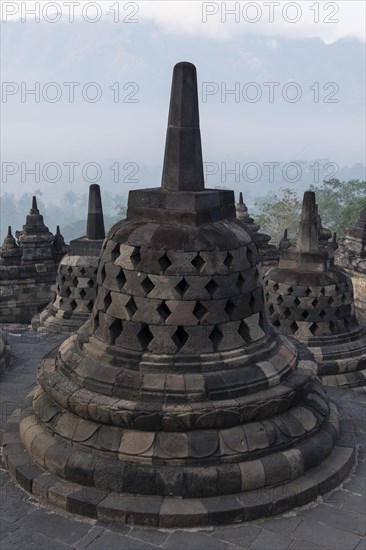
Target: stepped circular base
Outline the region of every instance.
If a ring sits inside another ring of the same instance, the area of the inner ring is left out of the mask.
[[[198,498],[189,498],[120,492],[112,491],[118,485],[118,478],[115,478],[110,490],[80,484],[87,482],[83,468],[79,465],[79,480],[71,481],[65,479],[56,473],[59,466],[57,452],[46,465],[50,470],[50,462],[54,461],[54,472],[50,473],[32,459],[23,445],[19,432],[19,423],[27,417],[19,408],[10,418],[7,424],[4,439],[4,457],[5,463],[13,478],[24,489],[31,493],[43,504],[76,514],[109,521],[165,527],[183,527],[222,524],[246,521],[281,513],[298,506],[302,506],[334,488],[348,475],[355,461],[355,446],[352,422],[342,414],[339,415],[339,435],[329,455],[317,464],[319,450],[316,443],[310,441],[310,446],[302,459],[308,462],[308,468],[305,473],[282,484],[278,458],[281,453],[272,453],[271,460],[270,484],[252,490],[261,474],[258,470],[247,470],[246,479],[248,490],[237,493]],[[48,446],[43,434],[38,434],[40,446]],[[77,475],[78,465],[74,463],[72,467]],[[289,452],[296,454],[296,447]],[[115,477],[112,471],[110,477]]]
[[[41,313],[34,316],[31,323],[33,330],[39,332],[51,332],[69,334],[77,331],[88,319],[90,315],[89,311],[84,314],[70,314],[70,312],[65,312],[60,310],[56,310],[52,305],[48,305]]]

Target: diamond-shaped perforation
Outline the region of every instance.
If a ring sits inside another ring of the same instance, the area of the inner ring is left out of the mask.
[[[79,294],[81,299],[84,299],[86,295],[86,291],[83,289],[81,289]]]
[[[253,254],[252,250],[250,246],[247,246],[246,254],[246,258],[251,265],[253,261]]]
[[[291,316],[291,312],[289,308],[285,308],[284,312],[283,313],[283,314],[285,318],[286,319],[287,319]]]
[[[148,325],[144,324],[137,335],[137,337],[141,346],[144,350],[148,348],[149,345],[153,339],[153,335]]]
[[[337,332],[337,328],[336,324],[332,321],[330,321],[329,326],[330,329],[333,334],[335,334]]]
[[[293,321],[290,326],[291,327],[289,327],[293,335],[294,334],[297,332],[298,328],[299,328],[297,323],[294,321]]]
[[[89,279],[87,283],[88,287],[90,288],[94,287],[95,283],[96,282],[92,279]]]
[[[326,312],[323,310],[322,310],[319,315],[319,317],[322,319],[320,320],[324,320],[326,316]]]
[[[277,297],[276,300],[277,304],[280,305],[282,304],[284,300],[283,299],[281,295]]]
[[[235,304],[231,301],[233,300],[229,299],[226,304],[225,308],[225,312],[231,317],[235,310]]]
[[[99,327],[100,322],[99,319],[99,313],[97,313],[94,318],[94,331],[96,331]]]
[[[168,307],[164,301],[162,301],[162,302],[157,309],[157,311],[164,322],[170,315],[171,313],[171,311]]]
[[[273,286],[273,291],[276,292],[278,291],[279,287],[278,283],[275,283]]]
[[[310,332],[314,335],[316,335],[317,331],[318,331],[318,327],[317,323],[312,323],[309,327]]]
[[[73,286],[77,287],[78,283],[78,278],[76,277],[75,276],[72,280],[72,282]]]
[[[316,297],[312,302],[311,302],[314,308],[316,308],[318,306],[319,302]]]
[[[68,286],[65,291],[66,296],[69,297],[71,296],[72,292],[70,288]]]
[[[301,316],[305,321],[309,316],[309,312],[305,310],[304,310],[301,315]]]
[[[202,321],[207,314],[208,312],[207,308],[200,302],[198,301],[195,306],[193,310],[193,315],[199,320],[197,321]]]
[[[189,337],[188,333],[185,330],[182,326],[179,326],[172,336],[172,339],[177,348],[178,351],[183,348],[183,347],[186,343]]]
[[[113,263],[120,255],[120,245],[118,244],[116,244],[113,249],[111,253],[111,259]]]
[[[179,282],[175,287],[175,289],[179,294],[182,298],[183,297],[190,287],[190,286],[184,277],[182,277],[182,278]]]
[[[86,272],[87,271],[83,268],[80,269],[80,273],[83,277],[84,276]]]
[[[75,310],[77,306],[77,302],[74,300],[73,299],[70,303],[70,305],[72,310]]]
[[[290,286],[287,290],[287,294],[290,295],[292,295],[293,291],[294,290],[292,286]]]
[[[345,303],[347,300],[347,296],[344,294],[343,293],[341,299],[342,303]]]
[[[109,344],[114,345],[116,341],[121,335],[123,331],[123,327],[122,320],[120,319],[115,319],[111,324],[108,329],[109,335]]]
[[[122,269],[120,269],[120,270],[117,276],[116,275],[116,280],[119,290],[122,290],[126,282],[126,278]]]
[[[251,310],[253,314],[256,305],[256,301],[253,295],[251,295],[251,297],[249,301],[249,305],[251,309]]]
[[[106,278],[106,270],[104,264],[101,270],[101,280],[102,284],[103,284]]]
[[[73,268],[70,266],[67,270],[67,271],[69,274],[70,276],[73,271]]]
[[[128,313],[130,320],[131,320],[133,316],[136,312],[138,308],[135,301],[132,296],[127,303],[125,307]]]
[[[310,288],[307,288],[304,294],[307,298],[311,293],[312,292]]]
[[[334,303],[334,300],[332,296],[330,296],[328,300],[328,305],[332,306],[331,305]]]
[[[273,314],[275,311],[275,309],[273,305],[271,304],[268,309],[271,316],[272,314],[273,316]]]
[[[273,325],[277,328],[279,328],[281,325],[280,321],[277,319],[273,322]]]
[[[59,303],[61,306],[64,302],[65,301],[61,298],[60,297]]]
[[[294,303],[295,307],[298,307],[300,305],[301,301],[296,297],[293,303]]]
[[[191,263],[195,268],[196,270],[200,272],[206,264],[205,260],[199,255],[201,254],[197,254],[193,260],[192,259]]]
[[[150,276],[146,276],[144,280],[142,281],[141,286],[143,289],[146,295],[150,293],[154,288],[155,286],[149,277]]]
[[[86,306],[89,312],[92,312],[93,308],[93,302],[91,299],[87,304]]]
[[[325,290],[323,286],[320,291],[320,293],[323,297],[325,294]]]
[[[220,329],[216,326],[215,326],[211,333],[209,337],[213,345],[214,350],[216,351],[219,347],[224,337]]]
[[[61,283],[65,283],[66,281],[66,277],[64,274],[61,278]]]
[[[161,269],[163,273],[170,267],[172,263],[167,254],[166,252],[164,255],[159,258],[158,262]]]
[[[206,285],[205,288],[212,298],[213,298],[214,295],[219,286],[214,280],[215,279],[211,279]]]
[[[240,273],[239,272],[238,278],[236,284],[236,285],[240,292],[241,291],[243,290],[245,284],[245,280],[242,274]]]
[[[238,331],[238,332],[242,339],[246,342],[250,342],[251,340],[250,332],[248,327],[246,323],[243,321],[242,320],[239,326]]]
[[[112,302],[111,294],[112,293],[108,292],[105,297],[104,300],[104,309],[106,313],[108,309]]]
[[[223,263],[224,263],[226,267],[230,270],[231,269],[234,262],[234,258],[232,254],[229,252],[228,252],[225,259]]]
[[[130,256],[130,259],[133,266],[136,269],[141,260],[140,249],[140,247],[135,247]]]

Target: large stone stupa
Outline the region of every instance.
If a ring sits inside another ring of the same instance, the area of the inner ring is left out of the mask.
[[[199,122],[196,68],[184,61],[174,67],[163,174],[162,187],[130,191],[127,218],[112,226],[103,245],[98,270],[98,288],[91,321],[42,360],[38,374],[38,386],[23,408],[9,419],[3,454],[10,473],[26,489],[47,504],[100,519],[167,527],[236,522],[281,512],[306,503],[339,484],[354,463],[353,428],[328,397],[316,375],[316,365],[303,345],[298,347],[266,324],[258,249],[240,221],[236,219],[234,192],[204,188]]]
[[[33,328],[39,331],[62,332],[71,333],[78,329],[88,318],[92,312],[96,294],[96,282],[99,257],[105,234],[102,205],[99,185],[92,184],[89,191],[88,213],[86,235],[70,242],[70,250],[61,260],[58,269],[56,280],[56,291],[53,300],[41,313],[36,315],[32,321]]]
[[[307,191],[304,196],[298,241],[296,247],[291,247],[281,251],[281,256],[278,268],[272,268],[265,274],[265,286],[266,306],[269,319],[283,334],[293,336],[308,346],[319,366],[319,375],[326,385],[349,387],[362,386],[366,384],[366,327],[360,324],[355,314],[352,282],[345,272],[334,266],[334,254],[336,246],[334,242],[326,244],[325,237],[332,235],[323,228],[320,233],[320,220],[313,191]]]

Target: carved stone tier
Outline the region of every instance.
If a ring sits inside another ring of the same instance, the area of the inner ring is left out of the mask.
[[[353,427],[341,417],[317,377],[316,363],[303,345],[291,341],[269,326],[265,318],[259,252],[245,226],[235,216],[234,193],[202,189],[196,77],[195,66],[182,62],[174,68],[171,106],[162,189],[131,192],[127,217],[110,230],[102,248],[97,277],[98,288],[91,318],[71,337],[42,360],[38,373],[38,386],[22,408],[10,420],[3,447],[6,464],[13,476],[40,500],[72,512],[102,519],[167,527],[236,522],[278,513],[306,503],[336,486],[351,469],[354,459]]]

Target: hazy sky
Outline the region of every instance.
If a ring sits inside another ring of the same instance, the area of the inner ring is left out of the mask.
[[[204,159],[212,172],[218,170],[216,182],[210,177],[209,186],[222,185],[221,170],[242,169],[254,162],[263,168],[269,163],[322,159],[339,166],[365,163],[364,103],[365,65],[364,35],[365,5],[364,1],[318,2],[217,2],[183,1],[111,2],[2,2],[1,60],[2,64],[2,174],[1,191],[19,193],[41,188],[49,199],[60,197],[67,190],[85,191],[93,178],[98,176],[115,193],[126,192],[130,187],[159,186],[168,109],[172,68],[177,61],[186,60],[196,64],[199,78],[201,123]]]

